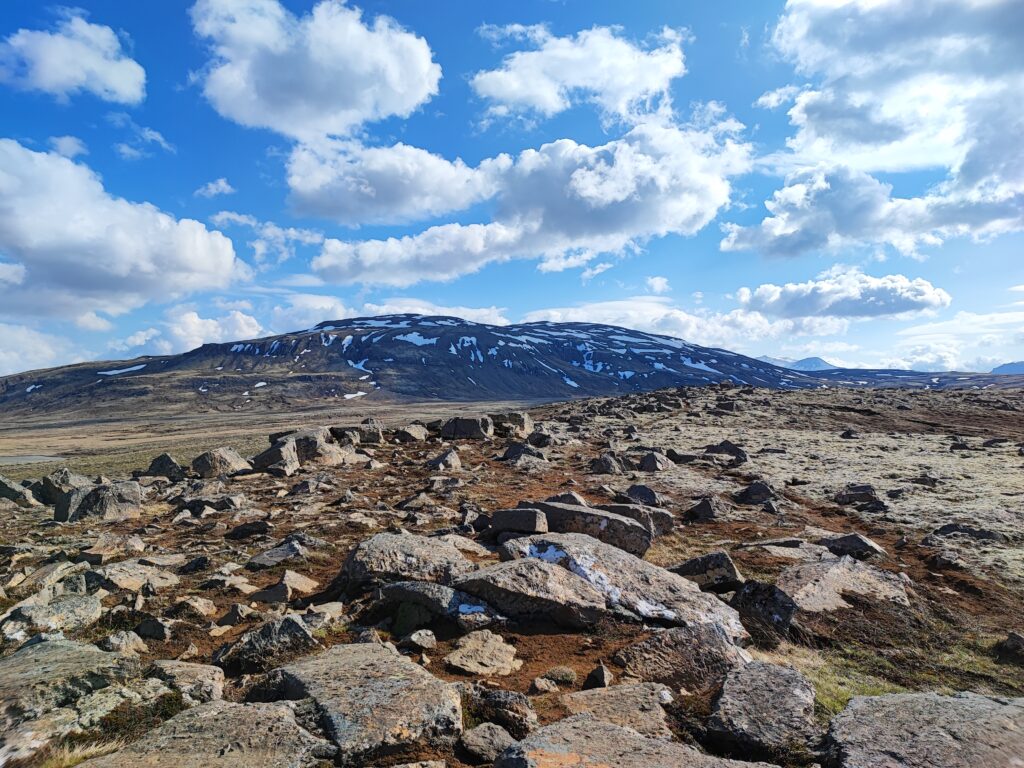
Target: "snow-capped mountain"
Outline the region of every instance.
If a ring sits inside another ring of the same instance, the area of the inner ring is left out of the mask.
[[[885,371],[797,371],[724,350],[699,346],[671,337],[598,324],[545,322],[498,326],[439,316],[387,315],[324,322],[310,329],[270,337],[206,345],[184,354],[75,365],[0,378],[0,407],[11,413],[21,408],[46,413],[70,409],[115,412],[129,402],[139,409],[242,410],[315,406],[327,402],[366,398],[373,401],[446,400],[452,401],[547,400],[618,394],[684,385],[699,386],[726,380],[739,384],[782,389],[828,386],[981,387],[1007,379],[984,374],[927,374]]]
[[[798,371],[807,372],[833,370],[839,368],[820,357],[808,357],[797,360],[786,358],[778,358],[767,356],[759,356],[758,360],[780,367]]]

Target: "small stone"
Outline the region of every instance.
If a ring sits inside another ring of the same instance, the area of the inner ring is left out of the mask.
[[[583,684],[583,689],[586,690],[598,688],[606,688],[612,685],[614,680],[614,676],[610,669],[601,661],[586,677]]]

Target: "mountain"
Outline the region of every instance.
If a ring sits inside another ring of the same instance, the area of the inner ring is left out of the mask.
[[[1014,374],[1024,374],[1024,361],[1017,361],[1004,364],[992,369],[991,373],[999,375]]]
[[[1010,385],[1004,378],[983,374],[926,374],[903,371],[795,371],[724,350],[693,345],[676,338],[599,324],[545,322],[495,326],[449,317],[404,314],[324,322],[311,329],[257,339],[205,345],[184,354],[72,365],[0,378],[0,411],[8,416],[26,410],[45,415],[72,410],[93,417],[120,414],[129,406],[153,417],[176,412],[279,410],[369,397],[376,402],[444,401],[551,400],[622,394],[683,385],[699,386],[722,381],[779,389],[795,389],[828,386],[897,386],[927,388]]]
[[[798,371],[807,372],[830,370],[836,370],[838,367],[819,357],[809,357],[798,360],[794,360],[786,358],[775,358],[768,356],[761,356],[756,359],[780,367]]]

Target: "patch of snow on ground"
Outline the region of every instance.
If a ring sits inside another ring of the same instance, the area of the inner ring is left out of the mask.
[[[363,391],[359,391],[352,394],[345,394],[343,398],[347,400],[365,396],[367,393]]]
[[[396,335],[394,339],[407,342],[417,346],[436,345],[438,338],[436,337],[426,337],[417,332],[413,332],[406,334]]]
[[[701,362],[694,362],[691,357],[681,356],[680,359],[683,364],[688,367],[704,371],[721,375],[721,371],[715,369]]]
[[[146,363],[126,368],[107,371],[101,371],[97,372],[97,375],[106,376],[113,376],[122,374],[141,370],[146,367]]]
[[[576,388],[580,387],[577,383],[567,376],[563,376],[563,381],[571,387]]]
[[[26,393],[30,393],[35,390],[40,388],[44,385],[38,384],[34,384],[29,386],[28,386],[25,391]]]
[[[257,382],[254,386],[254,388],[259,388],[264,387],[268,385],[268,383],[264,381],[260,381],[262,382]]]

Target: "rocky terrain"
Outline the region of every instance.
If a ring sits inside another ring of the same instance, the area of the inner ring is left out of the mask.
[[[419,421],[373,418],[273,430],[255,451],[213,441],[190,455],[139,454],[134,472],[96,478],[75,464],[39,477],[23,466],[0,483],[0,764],[24,766],[495,766],[499,768],[822,766],[826,768],[1007,768],[1024,764],[1024,393],[1019,390],[767,389],[723,382]]]
[[[78,364],[0,378],[0,412],[14,417],[85,413],[91,418],[119,414],[129,402],[134,410],[179,414],[203,412],[269,412],[355,400],[377,403],[502,400],[550,401],[588,396],[625,394],[681,385],[698,386],[722,381],[781,389],[822,387],[999,388],[1024,386],[1024,377],[974,373],[932,373],[851,369],[795,370],[728,351],[698,346],[673,337],[598,324],[541,322],[497,327],[458,318],[404,314],[330,321],[309,329],[272,337],[204,345],[186,354]]]

